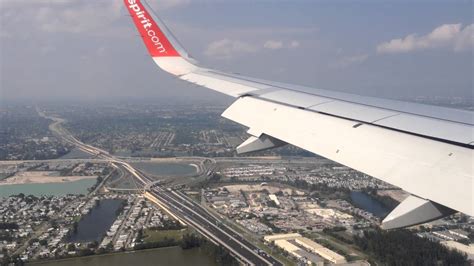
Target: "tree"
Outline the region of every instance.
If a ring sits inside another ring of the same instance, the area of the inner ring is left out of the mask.
[[[450,249],[438,243],[433,242],[427,239],[419,237],[407,230],[393,230],[389,231],[375,230],[365,230],[362,236],[354,236],[354,243],[378,262],[382,265],[469,265],[466,255]]]
[[[93,249],[97,248],[99,244],[97,241],[94,241],[90,243],[87,245],[88,248]]]
[[[110,251],[113,250],[113,245],[110,241],[106,246],[106,250]]]
[[[74,234],[77,233],[78,227],[78,223],[79,222],[75,221],[73,223],[73,232]]]
[[[76,249],[75,245],[73,244],[75,243],[70,243],[67,247],[67,251],[75,251]]]
[[[184,234],[181,241],[181,245],[180,245],[182,249],[188,249],[200,246],[202,241],[201,240],[199,237],[194,234]]]
[[[83,249],[79,250],[78,255],[81,256],[88,256],[93,255],[95,254],[93,250],[88,248]]]

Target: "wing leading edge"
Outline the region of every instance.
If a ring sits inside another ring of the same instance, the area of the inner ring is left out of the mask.
[[[159,67],[183,80],[238,98],[222,115],[227,118],[248,127],[251,137],[238,148],[238,152],[246,152],[277,147],[287,143],[300,147],[402,188],[414,195],[398,206],[383,222],[385,228],[401,227],[425,222],[450,214],[455,210],[474,216],[473,190],[474,154],[474,116],[473,112],[334,92],[257,79],[201,67],[189,55],[174,37],[162,21],[158,18],[143,0],[123,0],[152,58]]]

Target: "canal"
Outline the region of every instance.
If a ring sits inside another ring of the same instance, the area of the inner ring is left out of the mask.
[[[27,264],[30,265],[58,266],[80,266],[84,265],[93,266],[108,266],[149,265],[160,265],[186,266],[190,265],[197,266],[216,266],[214,258],[198,248],[183,250],[179,247],[169,247],[165,248],[153,249],[120,253],[116,253],[96,256],[82,257],[46,262]]]
[[[67,240],[70,242],[87,242],[96,241],[100,242],[102,238],[107,231],[115,220],[118,214],[117,212],[125,200],[117,199],[106,199],[99,201],[98,206],[96,206],[86,215],[79,221],[76,232],[71,234]]]
[[[354,205],[359,208],[367,211],[373,214],[378,217],[383,218],[390,212],[390,210],[380,202],[376,200],[376,199],[365,193],[360,191],[351,191],[350,196]]]

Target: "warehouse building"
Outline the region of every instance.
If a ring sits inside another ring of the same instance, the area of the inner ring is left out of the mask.
[[[345,258],[341,255],[311,240],[307,238],[303,237],[297,233],[292,233],[288,234],[283,234],[269,235],[264,237],[265,242],[273,243],[293,256],[300,260],[306,260],[307,263],[313,263],[318,265],[324,262],[321,258],[323,258],[331,263],[338,264],[342,264],[347,262]]]

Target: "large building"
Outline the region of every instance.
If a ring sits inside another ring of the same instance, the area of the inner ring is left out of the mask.
[[[284,240],[293,239],[297,237],[301,237],[301,235],[297,233],[290,233],[288,234],[277,234],[264,236],[265,243],[266,242],[274,242],[275,240],[279,240],[283,239]]]
[[[292,233],[288,234],[283,234],[269,235],[264,237],[265,242],[273,242],[277,246],[284,250],[293,256],[299,259],[305,259],[316,264],[320,264],[322,260],[318,260],[315,256],[310,254],[315,254],[334,264],[341,264],[347,262],[345,257],[315,242],[307,238],[303,237],[297,233]]]

